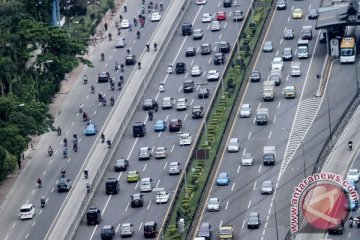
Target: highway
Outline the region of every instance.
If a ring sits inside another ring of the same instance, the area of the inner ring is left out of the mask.
[[[100,133],[112,108],[109,103],[110,96],[114,97],[116,102],[122,92],[117,90],[111,91],[108,84],[97,84],[98,73],[102,71],[108,71],[117,83],[120,73],[114,70],[114,61],[125,62],[126,48],[120,49],[115,49],[115,40],[118,36],[115,26],[108,23],[114,39],[110,42],[106,37],[94,54],[92,59],[94,68],[87,68],[85,73],[90,81],[85,86],[81,77],[72,89],[58,116],[56,116],[54,126],[61,126],[63,134],[59,138],[55,132],[45,134],[36,150],[32,152],[33,156],[16,185],[15,189],[7,200],[1,211],[0,220],[3,224],[0,228],[2,239],[40,239],[44,238],[68,193],[57,193],[56,184],[60,176],[60,169],[64,167],[66,171],[66,176],[74,181],[74,180],[83,173],[79,172],[82,167],[87,156],[94,144],[100,144],[98,137],[85,137],[82,133],[86,126],[78,112],[79,104],[84,104],[83,109],[97,126]],[[136,31],[138,27],[131,32],[123,28],[121,36],[126,38],[128,47],[139,58],[145,49],[145,43],[149,41],[158,24],[148,21],[141,31],[141,40],[136,40]],[[36,207],[36,214],[33,220],[22,221],[18,218],[21,205],[26,203],[33,203]],[[128,11],[126,14],[122,13],[124,18],[129,18],[130,22],[136,16],[140,7],[140,3],[127,2]],[[77,153],[72,152],[72,134],[77,132],[79,141],[79,148]],[[69,142],[69,155],[67,159],[62,157],[63,146],[62,141],[65,136]],[[126,89],[126,82],[131,73],[135,70],[135,66],[126,66],[124,74],[125,82],[122,89]],[[97,92],[102,92],[106,97],[109,104],[105,107],[99,105]],[[40,209],[40,196],[47,198],[46,208]],[[36,186],[36,181],[40,176],[43,182],[43,187],[39,189]],[[54,156],[48,157],[47,151],[50,144],[54,150]],[[91,83],[96,87],[95,95],[90,93]],[[102,51],[105,55],[105,61],[101,62],[100,55]],[[169,4],[164,3],[164,11]],[[104,153],[107,147],[104,143]]]
[[[179,118],[183,120],[183,127],[182,131],[191,133],[193,140],[197,137],[202,120],[191,120],[191,107],[195,105],[201,105],[208,109],[210,99],[217,85],[222,82],[209,82],[206,86],[210,91],[210,98],[206,99],[197,99],[197,92],[183,94],[182,89],[182,84],[185,79],[192,79],[197,84],[207,82],[206,77],[207,71],[214,69],[221,71],[222,65],[215,66],[213,62],[213,53],[218,51],[217,42],[222,41],[228,41],[233,47],[237,32],[233,29],[240,29],[242,22],[233,23],[231,16],[233,12],[238,9],[246,12],[250,1],[242,2],[240,8],[234,7],[225,9],[228,19],[221,22],[221,31],[212,33],[209,28],[210,24],[201,22],[203,12],[215,14],[219,10],[223,10],[222,1],[210,1],[202,6],[197,6],[192,2],[182,22],[193,23],[194,29],[202,28],[206,36],[201,40],[194,40],[190,37],[181,36],[181,27],[177,32],[163,58],[162,63],[155,73],[156,78],[152,79],[143,98],[155,98],[159,103],[159,112],[155,113],[152,123],[147,118],[147,112],[142,110],[142,105],[138,106],[132,122],[139,121],[145,121],[148,133],[142,138],[133,138],[131,126],[127,131],[123,140],[119,145],[115,158],[126,157],[130,163],[129,170],[139,170],[141,177],[152,177],[155,187],[164,189],[170,193],[170,201],[180,176],[169,176],[167,167],[170,162],[175,161],[181,162],[182,167],[188,159],[193,146],[180,147],[178,141],[176,133],[171,133],[167,130],[156,134],[153,129],[155,121],[160,119],[168,121],[174,118]],[[114,173],[114,165],[111,163],[91,205],[97,207],[103,211],[103,220],[101,224],[94,226],[87,226],[84,218],[76,235],[75,239],[100,239],[100,232],[103,226],[111,224],[118,231],[121,224],[127,222],[134,223],[135,239],[143,239],[143,224],[148,221],[156,221],[160,227],[170,204],[156,205],[154,192],[144,193],[144,207],[136,209],[130,207],[130,195],[139,192],[139,184],[133,183],[127,183],[126,172]],[[146,161],[139,161],[137,156],[139,147],[149,147],[153,150],[160,145],[168,148],[169,155],[166,159],[158,160],[153,157]],[[170,110],[161,110],[161,99],[168,96],[177,99],[183,97],[187,98],[188,110],[179,112],[174,108]],[[119,179],[120,185],[120,194],[107,196],[105,192],[105,180],[110,177],[115,177]],[[186,74],[174,74],[168,75],[166,71],[169,63],[175,64],[177,62],[185,62],[187,69]],[[214,49],[212,54],[201,56],[198,48],[204,43],[211,43]],[[190,70],[192,65],[199,65],[202,69],[203,73],[201,77],[191,77]],[[196,57],[185,57],[185,51],[187,47],[195,47],[197,51]],[[160,94],[158,88],[161,81],[166,81],[166,91]],[[226,61],[230,55],[226,54]]]
[[[289,229],[289,200],[290,194],[284,195],[274,204],[273,196],[261,195],[260,191],[262,182],[269,179],[279,188],[281,184],[277,185],[280,170],[284,169],[292,174],[282,174],[281,182],[296,184],[291,181],[300,170],[303,178],[302,165],[298,166],[293,162],[284,157],[289,145],[299,145],[311,124],[312,119],[316,114],[322,99],[314,98],[318,84],[316,74],[320,73],[326,53],[326,45],[318,43],[318,31],[314,31],[315,21],[304,18],[296,19],[291,19],[291,10],[297,7],[303,8],[305,17],[310,8],[318,8],[320,1],[297,1],[288,3],[288,9],[283,11],[279,10],[274,12],[264,40],[273,40],[274,50],[271,54],[261,52],[253,70],[261,70],[262,78],[261,83],[250,83],[241,102],[251,104],[253,113],[252,117],[247,119],[237,118],[233,124],[229,138],[237,136],[240,140],[240,151],[236,153],[229,153],[224,148],[220,164],[207,199],[211,197],[218,197],[221,202],[219,212],[207,212],[205,208],[199,223],[208,222],[212,225],[213,235],[217,235],[218,226],[229,224],[234,225],[234,239],[284,239]],[[284,62],[283,77],[281,85],[276,88],[275,98],[274,102],[263,102],[261,96],[262,82],[269,75],[271,68],[271,61],[276,56],[281,56],[284,47],[291,47],[295,51],[298,39],[301,35],[301,29],[303,25],[313,25],[313,38],[310,42],[310,58],[306,60],[299,60],[295,56],[293,61],[301,61],[301,77],[295,77],[287,76],[290,69],[291,62]],[[276,162],[274,166],[264,166],[262,162],[263,146],[276,146]],[[270,122],[265,126],[256,126],[254,117],[258,107],[267,107],[269,111]],[[247,219],[249,212],[259,211],[261,220],[260,228],[253,230],[247,229]],[[297,95],[295,99],[285,99],[281,91],[286,84],[296,84]],[[226,186],[216,186],[215,181],[219,172],[227,172],[230,177],[230,184]],[[241,156],[245,152],[254,154],[254,166],[241,166]],[[283,40],[283,32],[286,27],[294,30],[295,34],[294,40]],[[293,127],[294,119],[297,114],[309,115],[307,120],[305,116],[299,126]],[[288,142],[290,133],[296,128],[302,129],[294,142]],[[278,212],[285,212],[281,219],[274,214],[274,208]],[[293,165],[299,168],[293,169]],[[320,149],[321,145],[315,146]]]

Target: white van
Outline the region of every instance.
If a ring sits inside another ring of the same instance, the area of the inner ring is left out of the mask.
[[[142,178],[140,182],[140,191],[143,192],[151,192],[153,189],[153,180],[151,178],[147,177],[148,178]]]
[[[26,219],[32,219],[35,214],[35,208],[33,204],[25,204],[21,206],[20,211],[20,218],[21,220]]]

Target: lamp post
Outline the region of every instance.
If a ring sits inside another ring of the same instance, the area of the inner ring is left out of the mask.
[[[9,107],[6,111],[6,121],[8,121],[8,117],[11,109],[18,107],[22,107],[26,104],[23,103]]]

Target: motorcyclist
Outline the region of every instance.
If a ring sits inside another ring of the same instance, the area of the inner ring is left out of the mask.
[[[157,113],[158,109],[158,104],[156,100],[154,103],[154,109]]]
[[[159,5],[160,7],[160,11],[163,11],[163,3],[161,1]]]
[[[64,138],[63,141],[64,145],[67,146],[67,142],[68,144],[67,138]]]
[[[103,97],[102,93],[101,92],[98,94],[98,98],[99,102],[101,102]]]
[[[138,29],[137,34],[137,38],[140,39],[140,31]]]
[[[137,26],[137,20],[135,16],[133,20],[134,26]]]
[[[64,148],[63,153],[64,158],[66,158],[68,154],[68,152],[67,148]]]
[[[41,178],[38,178],[37,183],[38,187],[40,188],[42,186],[42,182]]]
[[[64,168],[62,168],[61,171],[61,176],[64,177],[65,177],[66,172]]]
[[[151,51],[150,50],[150,44],[148,42],[146,45],[147,52]]]
[[[119,64],[116,60],[115,65],[115,70],[118,70],[119,68]]]
[[[79,113],[82,113],[83,111],[83,104],[79,104]]]
[[[88,182],[86,184],[86,188],[88,194],[90,191],[90,183]]]
[[[106,106],[106,99],[107,98],[103,97],[102,102],[103,106]]]
[[[88,80],[86,75],[84,75],[83,77],[84,85],[85,83],[86,85]]]
[[[117,28],[118,32],[117,30],[118,35],[121,35],[121,28],[119,27]]]
[[[120,91],[122,87],[122,82],[120,81],[117,83],[118,87],[119,92]]]
[[[108,35],[109,41],[113,40],[112,39],[112,34],[110,32]]]
[[[103,144],[105,141],[105,137],[104,133],[101,133],[101,140]]]
[[[165,85],[162,81],[159,86],[159,91],[162,92],[165,90]]]
[[[73,143],[73,148],[74,152],[77,152],[78,147],[77,142],[75,139]]]
[[[53,152],[53,150],[51,146],[49,146],[48,151],[49,156],[52,156]]]
[[[173,66],[170,62],[168,66],[168,71],[166,72],[171,73],[172,73],[173,69]]]
[[[42,196],[40,199],[41,207],[44,207],[46,202],[45,198]]]
[[[115,97],[111,96],[110,101],[111,105],[114,105],[114,98]]]
[[[94,93],[95,91],[95,89],[94,85],[91,85],[91,93]]]
[[[150,109],[148,112],[149,120],[152,121],[153,117],[153,113]]]
[[[120,18],[120,23],[123,19],[123,18],[121,14],[120,13],[119,20]]]
[[[101,59],[103,62],[105,57],[104,53],[101,53]]]
[[[127,54],[130,54],[131,51],[128,47],[127,52]]]
[[[158,5],[155,1],[154,6],[155,7],[153,8],[158,9]]]
[[[352,216],[350,216],[349,221],[349,227],[351,228],[353,226],[354,220]]]
[[[77,139],[77,134],[75,133],[73,133],[73,137],[76,141]]]
[[[127,12],[127,7],[128,6],[124,5],[124,12]]]
[[[60,136],[62,131],[60,127],[61,126],[58,126],[57,131],[58,135]]]
[[[87,121],[88,120],[88,116],[85,111],[83,114],[83,121]]]
[[[141,62],[139,60],[138,65],[138,69],[141,69]]]
[[[122,63],[120,64],[121,72],[124,72],[124,63]]]
[[[110,148],[112,143],[111,144],[111,140],[109,139],[105,142],[107,142],[108,148]]]
[[[353,150],[352,149],[353,144],[351,140],[348,142],[348,143],[349,150]]]
[[[120,82],[122,83],[124,81],[124,77],[122,73],[120,73]]]
[[[115,85],[115,83],[113,81],[110,83],[110,87],[112,91],[114,91]]]
[[[88,170],[86,168],[84,171],[84,176],[86,180],[88,177]]]
[[[154,50],[157,51],[157,43],[155,41],[154,46]]]
[[[132,23],[130,21],[129,26],[129,31],[132,31]]]

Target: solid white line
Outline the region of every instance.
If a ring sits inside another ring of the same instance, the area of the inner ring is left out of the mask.
[[[127,157],[127,159],[130,159],[131,155],[138,140],[138,136],[135,140],[133,145]]]
[[[118,182],[120,180],[120,176],[121,177],[123,172],[121,171],[118,177],[117,178]]]

